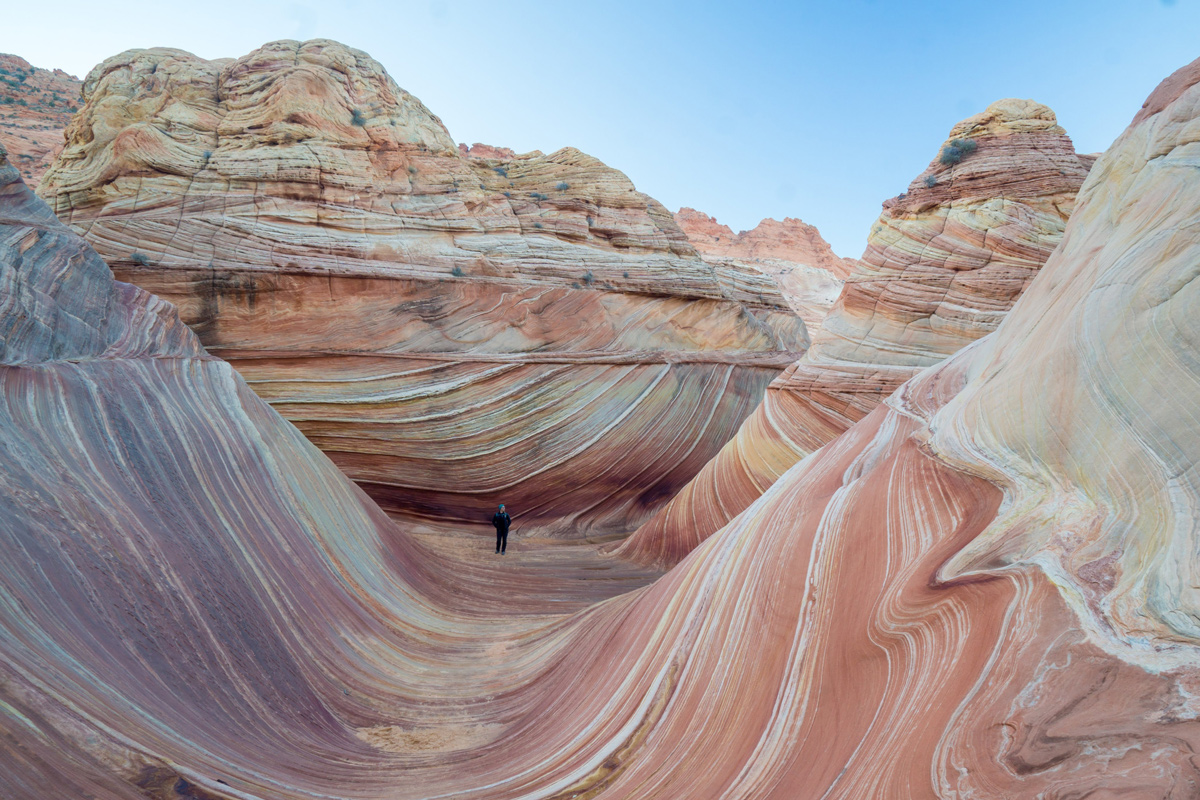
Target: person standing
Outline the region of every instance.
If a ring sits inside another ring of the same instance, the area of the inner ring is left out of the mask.
[[[497,511],[493,516],[492,523],[496,529],[497,534],[496,551],[497,554],[506,554],[507,538],[511,521],[511,517],[506,511],[504,504],[500,504]]]

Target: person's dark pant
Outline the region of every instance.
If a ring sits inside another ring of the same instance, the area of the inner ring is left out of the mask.
[[[497,532],[496,553],[504,553],[506,550],[507,539],[508,533],[507,529],[502,530],[497,528]]]

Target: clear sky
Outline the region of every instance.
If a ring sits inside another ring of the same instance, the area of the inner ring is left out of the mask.
[[[131,47],[174,46],[207,58],[239,56],[270,40],[327,37],[364,50],[382,62],[394,78],[441,117],[456,140],[548,152],[570,144],[602,159],[671,209],[695,206],[737,230],[752,227],[763,217],[796,216],[817,226],[840,255],[859,256],[882,201],[901,192],[932,158],[953,124],[1003,97],[1029,97],[1051,106],[1081,152],[1103,151],[1127,125],[1151,89],[1170,72],[1200,56],[1200,0],[1034,0],[923,2],[848,0],[825,2],[664,2],[627,0],[546,2],[451,0],[208,0],[204,2],[57,0],[0,6],[0,51],[18,54],[40,67],[59,67],[82,77],[97,61]]]

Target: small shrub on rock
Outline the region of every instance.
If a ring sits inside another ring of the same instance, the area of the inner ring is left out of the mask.
[[[944,165],[952,165],[960,163],[965,157],[974,152],[977,147],[977,143],[972,139],[953,139],[949,144],[944,147],[939,158],[940,162]]]

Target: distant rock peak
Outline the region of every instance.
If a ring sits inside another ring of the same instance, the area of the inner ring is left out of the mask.
[[[882,207],[895,213],[915,213],[952,202],[986,198],[1022,201],[1040,197],[1052,197],[1076,193],[1096,157],[1077,155],[1073,143],[1050,108],[1033,100],[1008,98],[994,102],[983,111],[956,124],[924,172],[915,178],[904,193],[885,202]]]
[[[504,147],[496,147],[478,142],[472,145],[461,143],[457,146],[462,157],[490,160],[507,160],[514,159],[518,156],[514,150]]]
[[[683,207],[675,215],[675,219],[695,248],[704,255],[750,260],[774,259],[802,264],[828,270],[840,279],[848,275],[855,261],[838,257],[816,227],[796,218],[786,217],[781,221],[771,218],[764,219],[752,230],[735,233],[729,227],[718,222],[715,218],[693,208]]]
[[[887,201],[872,229],[863,258],[855,263],[831,309],[813,329],[812,347],[773,383],[764,400],[718,457],[622,546],[622,554],[648,562],[672,564],[710,535],[727,524],[800,460],[846,432],[918,372],[943,360],[995,330],[1060,241],[1093,158],[1079,156],[1049,107],[1027,100],[1002,100],[954,126],[927,169],[915,179],[905,194]],[[753,231],[732,236],[730,229],[689,208],[677,217],[697,249],[748,252],[747,240],[780,238],[781,228],[795,241],[817,233],[799,220],[766,221]]]

